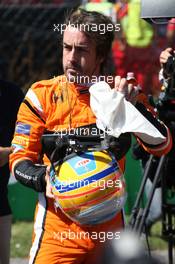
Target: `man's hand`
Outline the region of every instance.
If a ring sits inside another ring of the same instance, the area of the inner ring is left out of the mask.
[[[170,66],[171,64],[171,62],[169,62],[169,66],[167,62],[169,61],[167,60],[172,57],[173,60],[173,57],[171,56],[175,55],[175,49],[174,52],[172,48],[167,48],[167,49],[161,52],[160,57],[160,63],[163,70],[162,73],[163,73],[163,77],[166,79],[171,76],[171,72],[172,70]]]
[[[12,153],[13,149],[12,147],[0,147],[0,167],[1,167],[8,163],[10,153]]]
[[[120,76],[116,76],[115,79],[115,90],[123,94],[124,94],[125,97],[127,101],[129,101],[133,104],[137,103],[136,102],[136,97],[139,92],[139,88],[138,87],[133,85],[134,84],[128,84],[127,80],[125,79],[127,78],[121,78]]]
[[[45,178],[46,182],[46,196],[50,198],[54,198],[54,196],[52,192],[52,187],[50,183],[49,172],[50,174],[50,166],[48,166],[46,170],[46,174]]]
[[[173,49],[172,48],[169,48],[165,49],[165,50],[161,52],[160,57],[160,63],[162,68],[163,68],[163,64],[167,63],[168,58],[171,56],[172,56]],[[175,51],[174,52],[175,54]]]

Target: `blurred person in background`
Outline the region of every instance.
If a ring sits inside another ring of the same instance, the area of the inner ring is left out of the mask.
[[[8,183],[10,175],[8,162],[10,153],[12,153],[11,141],[13,136],[17,114],[18,109],[23,99],[23,94],[20,88],[14,84],[0,79],[0,140],[0,264],[9,264],[10,250],[11,224],[12,220],[11,209],[8,200]]]
[[[167,113],[169,109],[166,105],[166,108],[158,109],[159,118],[166,123],[167,126],[170,126],[173,139],[173,146],[171,150],[168,155],[168,160],[166,164],[166,175],[164,175],[162,170],[159,181],[158,180],[153,198],[150,206],[148,215],[145,222],[146,230],[151,235],[151,228],[157,221],[161,219],[162,215],[162,194],[161,179],[166,176],[166,180],[169,186],[169,187],[175,185],[174,177],[172,177],[172,172],[175,168],[174,166],[175,162],[174,156],[175,136],[175,132],[174,125],[167,120],[163,118],[166,110]],[[163,90],[167,89],[168,82],[172,76],[166,70],[166,64],[169,58],[173,58],[175,55],[175,51],[171,46],[162,51],[160,54],[159,60],[161,68],[159,75],[159,78],[162,85]],[[148,163],[149,155],[137,142],[133,147],[132,152],[133,158],[137,160],[140,159],[141,162],[142,172],[144,172],[146,168]],[[145,191],[147,199],[149,199],[150,192],[152,187],[152,183],[159,163],[159,158],[154,156],[152,168],[149,174],[145,187]],[[168,101],[170,107],[170,103],[172,102]],[[169,21],[173,21],[173,19]],[[163,105],[162,103],[162,107],[164,107]],[[163,114],[162,116],[161,111]]]
[[[110,17],[114,24],[116,21],[116,13],[115,4],[110,1],[104,0],[90,0],[88,1],[84,1],[84,3],[83,8],[87,10],[88,11],[96,11],[105,15],[109,17]]]
[[[160,60],[162,75],[159,77],[161,78],[160,81],[162,81],[168,79],[170,77],[172,77],[167,72],[165,68],[165,66],[169,58],[171,58],[175,56],[175,49],[172,48],[174,47],[169,47],[167,48],[161,52],[160,56]]]
[[[155,31],[153,26],[140,18],[140,0],[122,0],[117,3],[117,22],[121,22],[121,26],[120,39],[117,35],[113,47],[113,56],[117,75],[125,76],[132,69],[138,82],[142,88],[145,94],[153,94],[157,95],[157,90],[159,90],[158,73],[159,66],[158,61],[158,53],[155,46]]]

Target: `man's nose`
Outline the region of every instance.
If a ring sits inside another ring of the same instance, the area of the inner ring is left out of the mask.
[[[77,59],[77,53],[75,48],[72,48],[71,52],[70,50],[69,59],[71,61],[76,61]]]

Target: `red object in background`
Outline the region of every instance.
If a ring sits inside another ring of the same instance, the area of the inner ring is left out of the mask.
[[[118,75],[122,77],[125,77],[126,76],[125,63],[125,56],[124,45],[122,48],[122,43],[116,40],[113,45],[112,50],[113,59],[116,71],[116,75]]]
[[[175,31],[175,18],[172,18],[168,23],[167,30],[170,31]]]
[[[118,7],[116,8],[118,8],[117,13],[117,20],[120,20],[127,15],[128,11],[128,4],[123,4]]]
[[[159,56],[152,46],[151,46],[144,48],[139,48],[131,47],[127,45],[121,49],[120,41],[116,41],[113,46],[113,58],[116,69],[116,75],[120,75],[122,77],[126,77],[128,71],[129,72],[133,71],[135,77],[145,94],[156,93],[158,92],[160,88],[160,84],[158,78],[158,73],[160,69],[159,60]]]
[[[88,2],[96,3],[100,3],[102,1],[100,0],[92,0]]]

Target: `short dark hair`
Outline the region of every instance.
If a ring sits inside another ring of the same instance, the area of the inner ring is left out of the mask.
[[[78,8],[70,13],[67,17],[65,22],[67,26],[72,25],[85,33],[87,37],[95,42],[96,46],[96,53],[98,57],[103,58],[104,58],[104,60],[101,66],[101,70],[102,72],[104,66],[106,63],[111,50],[113,40],[114,40],[115,31],[115,27],[111,19],[108,17],[98,12],[94,11],[87,11],[81,8]],[[99,25],[103,25],[105,30],[102,33],[100,29],[102,27]],[[112,25],[111,28],[113,30],[108,30],[108,25]],[[93,30],[96,29],[98,30]]]

